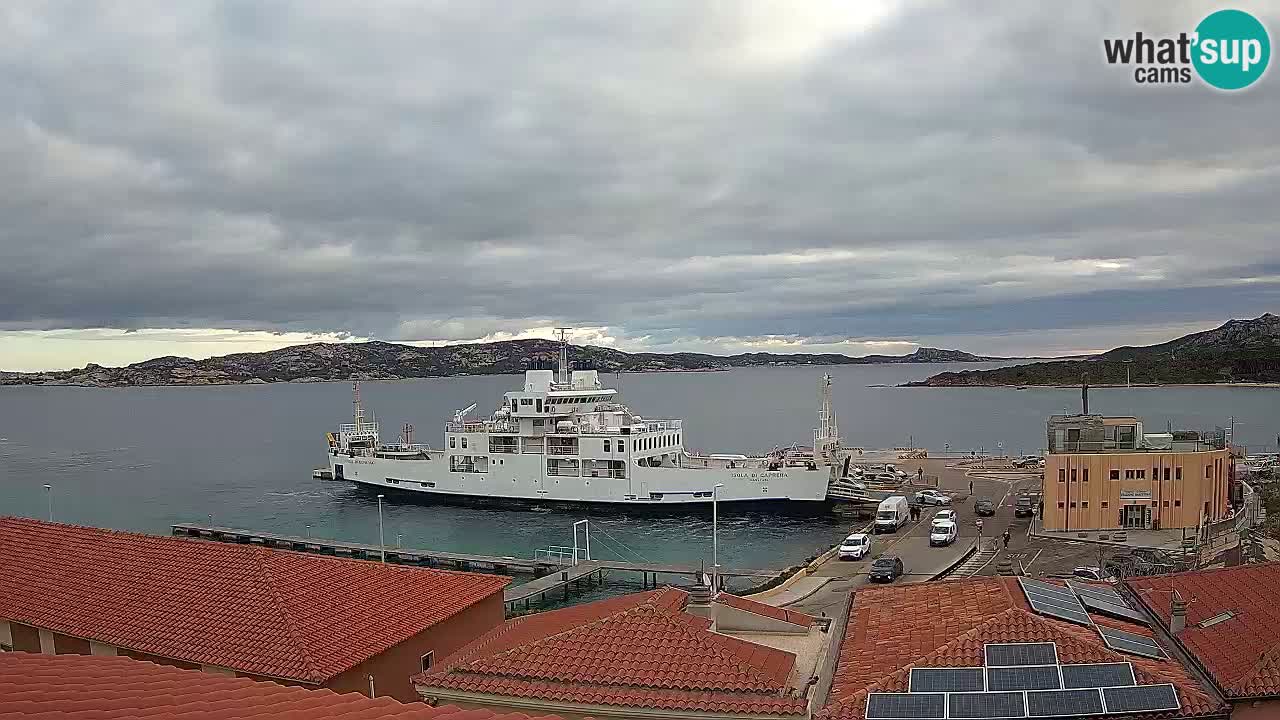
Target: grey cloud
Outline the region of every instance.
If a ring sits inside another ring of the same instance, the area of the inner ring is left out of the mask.
[[[1075,3],[1050,11],[1031,4],[906,3],[862,31],[836,32],[836,14],[855,7],[763,3],[378,3],[311,3],[194,2],[122,9],[109,3],[20,4],[0,10],[0,91],[13,102],[0,131],[0,329],[205,327],[339,333],[395,339],[463,339],[557,324],[605,326],[639,342],[770,335],[920,339],[1151,321],[1188,322],[1274,310],[1277,284],[1270,256],[1280,218],[1280,146],[1272,130],[1280,103],[1275,76],[1245,93],[1226,95],[1198,87],[1144,89],[1101,60],[1101,37],[1188,29],[1214,6],[1202,3]],[[1246,6],[1278,28],[1277,5]],[[1084,312],[1111,302],[1125,303],[1118,315]]]

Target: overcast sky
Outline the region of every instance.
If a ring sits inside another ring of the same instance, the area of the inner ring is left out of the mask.
[[[1102,60],[1102,37],[1187,31],[1219,5],[1200,3],[856,2],[636,1],[438,2],[217,1],[101,2],[0,3],[0,368],[12,370],[126,363],[165,353],[201,357],[319,339],[436,342],[543,335],[555,324],[584,328],[577,338],[631,350],[908,352],[924,344],[991,354],[1061,354],[1155,341],[1280,308],[1280,80],[1274,68],[1253,88],[1229,95],[1200,86],[1143,87]],[[1280,33],[1278,3],[1238,2],[1272,29]]]

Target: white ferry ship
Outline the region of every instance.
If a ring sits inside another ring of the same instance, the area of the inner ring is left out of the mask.
[[[733,454],[692,454],[686,451],[682,420],[642,418],[617,399],[617,390],[603,387],[596,370],[569,370],[563,336],[558,370],[527,370],[523,389],[507,393],[489,419],[468,418],[475,405],[459,412],[446,424],[442,449],[412,443],[408,430],[396,444],[382,444],[377,423],[366,419],[355,384],[354,423],[341,425],[337,433],[329,433],[328,473],[318,469],[317,474],[365,486],[426,495],[528,502],[605,504],[615,506],[690,506],[719,502],[820,503],[827,501],[829,484],[838,495],[849,460],[841,450],[836,418],[831,406],[831,378],[824,375],[820,387],[819,421],[812,448],[791,447],[760,456]]]

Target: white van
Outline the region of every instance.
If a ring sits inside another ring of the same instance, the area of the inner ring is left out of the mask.
[[[878,507],[874,524],[874,532],[878,534],[886,532],[895,532],[910,519],[909,502],[905,496],[891,496],[882,501]]]

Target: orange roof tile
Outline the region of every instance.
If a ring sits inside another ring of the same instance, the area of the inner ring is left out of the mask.
[[[451,690],[541,699],[576,704],[641,707],[659,709],[791,715],[805,713],[806,699],[790,696],[787,681],[796,660],[793,654],[711,632],[708,619],[683,612],[688,593],[668,588],[515,619],[463,648],[439,667],[413,678],[422,693]]]
[[[911,667],[982,667],[985,643],[1024,642],[1055,642],[1061,663],[1132,662],[1139,684],[1172,682],[1177,688],[1182,709],[1176,712],[1137,714],[1135,718],[1184,718],[1220,714],[1227,708],[1176,661],[1162,661],[1117,653],[1107,647],[1095,630],[1032,613],[1015,578],[979,578],[859,589],[856,593],[838,658],[827,706],[817,716],[826,720],[862,720],[868,692],[907,692]],[[1151,632],[1139,625],[1093,616],[1098,623],[1149,636]]]
[[[510,580],[496,576],[396,566],[253,547],[135,534],[10,517],[0,519],[0,563],[7,581],[0,585],[0,617],[66,634],[165,657],[230,668],[252,674],[321,683],[501,590]]]
[[[1201,663],[1228,698],[1244,698],[1280,695],[1280,606],[1275,599],[1276,590],[1280,587],[1280,562],[1219,569],[1194,571],[1129,580],[1127,584],[1167,629],[1170,618],[1173,587],[1187,603],[1186,628],[1176,636],[1181,645]],[[1205,627],[1198,624],[1226,613],[1231,615]]]
[[[124,720],[133,718],[199,720],[434,720],[538,720],[522,713],[499,713],[487,710],[463,710],[454,706],[433,707],[422,703],[402,704],[390,698],[371,699],[357,693],[339,694],[326,689],[310,689],[174,668],[128,658],[73,655],[47,655],[15,652],[0,654],[0,719],[27,720]],[[540,720],[560,720],[557,716],[541,715]]]
[[[714,601],[739,610],[806,627],[812,626],[817,622],[817,618],[806,614],[770,605],[720,591]]]

